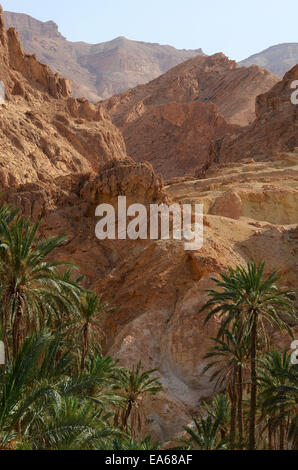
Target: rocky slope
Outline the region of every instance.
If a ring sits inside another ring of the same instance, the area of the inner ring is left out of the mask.
[[[206,173],[204,179],[195,179],[177,178],[166,187],[167,194],[174,202],[193,203],[202,203],[206,213],[238,220],[242,218],[249,218],[262,222],[266,221],[276,225],[288,225],[295,224],[298,220],[297,210],[298,204],[298,148],[293,152],[277,153],[274,158],[265,161],[257,162],[252,159],[231,163],[213,165]]]
[[[252,124],[238,130],[232,134],[228,135],[216,144],[211,152],[212,156],[211,159],[217,161],[237,161],[242,158],[254,158],[259,160],[269,158],[272,154],[282,151],[293,151],[298,145],[298,106],[291,103],[291,96],[293,92],[291,86],[294,81],[298,80],[298,64],[292,69],[286,73],[282,81],[280,81],[269,91],[257,97],[256,104],[256,119]]]
[[[104,99],[140,84],[145,83],[157,77],[179,63],[202,53],[201,49],[195,50],[178,50],[173,47],[134,41],[121,37],[105,43],[89,44],[82,42],[70,42],[59,33],[57,25],[53,21],[43,22],[39,21],[25,14],[5,12],[5,21],[8,27],[14,27],[19,31],[24,48],[28,53],[35,54],[40,61],[47,64],[55,71],[72,80],[73,84],[74,96],[79,97],[83,96],[92,101]]]
[[[255,54],[244,60],[239,63],[240,66],[249,66],[254,64],[264,68],[268,70],[274,74],[282,78],[286,72],[295,66],[298,62],[298,43],[286,43],[273,46],[259,53]]]
[[[161,173],[167,178],[194,172],[208,163],[211,143],[236,130],[237,125],[243,126],[255,120],[255,100],[258,95],[268,90],[278,82],[278,78],[259,67],[238,68],[235,62],[230,60],[222,54],[217,54],[211,57],[197,57],[177,66],[162,76],[147,84],[113,97],[103,103],[115,123],[123,133],[129,155],[138,161],[148,160],[154,166],[155,170]]]
[[[67,232],[70,240],[55,254],[55,258],[76,262],[85,277],[86,287],[93,288],[113,302],[116,309],[105,321],[105,352],[120,358],[122,364],[131,366],[141,359],[146,368],[157,367],[165,391],[145,404],[149,431],[154,437],[165,441],[180,431],[196,411],[201,398],[210,396],[214,391],[208,375],[200,376],[204,366],[203,357],[215,332],[216,320],[204,327],[204,316],[197,313],[206,298],[205,289],[211,286],[210,276],[225,270],[227,266],[254,260],[267,259],[267,270],[279,269],[284,276],[283,285],[297,289],[297,213],[295,209],[297,198],[297,153],[287,153],[270,162],[231,164],[207,170],[206,178],[175,181],[165,189],[149,163],[138,163],[127,157],[122,137],[102,108],[93,107],[88,101],[72,99],[68,81],[53,73],[49,68],[23,52],[15,30],[4,30],[2,10],[0,6],[0,79],[5,83],[6,103],[0,106],[0,189],[6,201],[13,202],[34,218],[42,216],[41,234],[47,236]],[[205,239],[203,249],[196,252],[185,252],[183,241],[128,241],[98,241],[95,236],[95,208],[101,201],[115,204],[118,195],[124,195],[132,202],[148,204],[158,201],[204,202],[205,208]],[[290,338],[283,337],[284,346],[290,345]]]

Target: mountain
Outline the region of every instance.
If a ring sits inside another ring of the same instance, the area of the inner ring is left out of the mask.
[[[243,66],[247,66],[255,64],[268,70],[278,76],[282,78],[284,74],[298,63],[298,43],[285,43],[273,46],[259,53],[253,55],[246,59],[242,61],[239,65]]]
[[[176,65],[199,54],[203,54],[201,49],[195,50],[178,50],[173,47],[134,41],[129,40],[123,37],[119,37],[111,41],[97,44],[89,44],[82,42],[70,42],[58,32],[58,27],[53,21],[41,22],[25,14],[5,12],[5,22],[7,27],[14,27],[19,31],[23,46],[27,53],[35,54],[40,61],[47,64],[55,71],[72,80],[74,96],[78,97],[83,96],[94,102],[103,99],[149,81],[157,77]]]
[[[279,81],[278,77],[256,66],[238,68],[236,63],[222,54],[212,56],[198,56],[178,65],[157,79],[106,100],[102,103],[109,113],[114,123],[123,133],[128,153],[137,161],[149,161],[166,179],[196,173],[209,163],[211,146],[226,135],[234,133],[238,126],[245,126],[255,120],[255,102],[258,95],[267,91]]]
[[[226,135],[216,146],[212,153],[213,160],[224,162],[238,161],[242,158],[252,158],[258,160],[270,159],[274,154],[282,152],[293,152],[298,146],[298,114],[297,105],[291,103],[291,96],[293,92],[291,86],[293,82],[298,80],[298,64],[285,74],[284,78],[280,81],[269,91],[257,97],[256,104],[256,118],[254,122],[247,126],[237,130],[234,134]]]

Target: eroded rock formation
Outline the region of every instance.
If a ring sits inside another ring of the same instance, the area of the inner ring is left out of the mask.
[[[278,78],[261,68],[254,66],[247,68],[237,68],[237,64],[220,53],[210,57],[197,57],[177,66],[162,76],[147,84],[113,97],[103,103],[110,114],[114,123],[121,129],[130,155],[138,161],[148,160],[153,167],[167,178],[198,172],[210,163],[210,148],[225,135],[236,133],[237,127],[246,125],[255,120],[255,100],[258,95],[268,90],[278,82]]]
[[[37,61],[35,57],[24,52],[15,29],[4,30],[3,15],[1,10],[0,75],[0,80],[4,83],[6,98],[5,102],[0,108],[0,141],[1,145],[0,164],[0,186],[5,198],[11,201],[18,197],[16,193],[26,194],[26,214],[38,216],[52,209],[65,196],[76,193],[85,180],[97,174],[101,166],[112,160],[121,160],[127,158],[123,139],[120,133],[111,122],[104,109],[93,106],[85,99],[74,99],[71,95],[70,82],[59,75],[52,72],[49,67]]]
[[[238,130],[234,133],[225,137],[213,150],[212,157],[223,162],[226,161],[237,161],[242,158],[252,158],[263,160],[279,152],[292,152],[298,145],[298,106],[292,103],[291,97],[294,91],[291,84],[298,79],[298,65],[297,65],[285,74],[284,78],[275,85],[271,90],[257,97],[256,104],[256,119],[252,124]]]

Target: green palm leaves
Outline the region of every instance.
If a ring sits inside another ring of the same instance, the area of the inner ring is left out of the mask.
[[[48,239],[39,239],[37,235],[39,224],[33,224],[22,217],[16,219],[8,225],[7,219],[0,219],[0,230],[1,234],[0,257],[1,313],[3,339],[6,345],[7,357],[9,353],[8,346],[8,330],[11,329],[12,335],[12,344],[13,356],[16,357],[24,339],[31,330],[37,331],[46,325],[51,323],[54,318],[60,315],[67,315],[74,311],[78,303],[81,289],[77,283],[61,273],[69,264],[50,261],[46,258],[56,249],[65,243],[66,238],[62,236]]]
[[[104,358],[99,355],[89,362],[85,372],[76,372],[75,362],[70,351],[65,351],[64,335],[40,332],[25,339],[17,358],[7,367],[6,372],[0,371],[0,440],[2,448],[9,447],[37,449],[64,450],[114,448],[116,442],[130,444],[129,428],[120,430],[114,423],[115,409],[121,413],[123,409],[127,410],[126,390],[121,389],[124,376],[130,377],[136,373],[117,367],[117,362],[110,358]],[[141,373],[139,368],[138,391],[134,390],[137,397],[157,392],[161,388],[156,378],[150,378],[151,371]],[[131,423],[132,427],[136,424],[133,417]],[[138,414],[142,411],[139,402]],[[145,440],[143,446],[151,444]]]
[[[298,440],[298,429],[297,425],[298,407],[298,366],[291,363],[291,353],[286,351],[281,353],[275,349],[258,362],[258,374],[260,389],[260,398],[261,417],[260,421],[265,422],[268,433],[269,448],[273,449],[273,440],[276,444],[277,434],[279,435],[279,440],[278,444],[280,450],[285,450],[286,439],[290,442],[293,448],[297,448]]]
[[[190,442],[189,440],[190,447],[197,448],[200,450],[227,450],[227,441],[224,439],[218,439],[219,424],[218,420],[213,420],[209,414],[206,418],[202,417],[198,420],[194,420],[195,430],[189,427],[185,428],[190,437]]]
[[[257,265],[253,263],[246,266],[237,266],[235,269],[230,267],[227,273],[222,273],[219,279],[213,278],[218,290],[208,290],[209,300],[205,305],[201,311],[211,308],[206,318],[207,323],[214,315],[218,315],[222,322],[218,335],[219,337],[224,330],[234,319],[243,318],[249,332],[251,332],[256,313],[258,317],[258,329],[260,339],[268,340],[268,326],[276,326],[291,333],[290,322],[292,320],[296,321],[296,316],[294,306],[290,299],[290,291],[281,290],[277,288],[276,283],[281,277],[276,272],[272,272],[266,279],[264,275],[265,263]]]
[[[53,350],[60,350],[57,345],[62,346],[63,339],[46,332],[41,332],[26,339],[15,361],[7,368],[6,373],[1,372],[0,407],[0,425],[2,440],[8,440],[8,436],[14,436],[15,442],[21,446],[25,443],[33,449],[50,449],[54,450],[65,449],[96,448],[98,442],[116,434],[116,431],[110,423],[111,413],[104,412],[102,407],[89,398],[89,388],[101,390],[108,381],[108,371],[104,376],[99,373],[75,375],[70,361],[65,361],[65,357],[56,355],[53,363]],[[110,373],[114,373],[112,363]]]

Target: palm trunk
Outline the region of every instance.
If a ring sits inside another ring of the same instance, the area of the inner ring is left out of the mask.
[[[128,421],[131,414],[132,408],[132,402],[133,401],[129,400],[127,409],[125,411],[122,424],[123,428],[124,429],[126,430],[128,426]]]
[[[8,344],[7,327],[7,322],[6,313],[7,312],[3,313],[2,322],[2,339],[4,344],[5,352],[5,361],[8,362],[9,362],[9,348]]]
[[[291,450],[298,450],[298,433],[295,433],[291,446]]]
[[[256,419],[257,397],[257,384],[256,361],[257,335],[257,314],[253,311],[253,322],[251,334],[251,389],[250,412],[249,437],[249,450],[255,450],[256,446],[256,440],[255,436],[256,426]]]
[[[268,440],[269,450],[273,450],[273,439],[272,432],[271,423],[269,423],[268,426]]]
[[[285,450],[285,427],[284,418],[281,419],[280,428],[280,450]],[[281,407],[281,412],[283,412],[283,410]]]
[[[88,352],[88,326],[87,323],[84,327],[83,332],[82,350],[81,365],[81,372],[83,372],[85,368],[86,357]]]
[[[4,344],[5,350],[5,357],[6,363],[9,362],[9,348],[7,331],[8,315],[8,305],[9,303],[6,295],[2,305],[3,310],[2,313],[2,339]]]
[[[13,357],[15,360],[19,352],[20,344],[20,331],[22,316],[22,308],[20,303],[19,303],[15,317],[13,323],[12,331],[13,351]]]
[[[243,397],[243,384],[242,369],[242,365],[240,365],[238,369],[238,422],[239,440],[241,445],[243,441],[243,411],[242,407]]]
[[[235,442],[236,426],[236,404],[234,400],[231,405],[231,416],[230,435],[230,444],[231,450],[234,450],[235,446]]]
[[[232,451],[235,447],[235,440],[236,428],[237,408],[236,402],[235,385],[235,377],[236,373],[234,370],[233,376],[232,383],[230,386],[230,390],[229,392],[231,404],[231,413],[230,434],[230,447]]]

